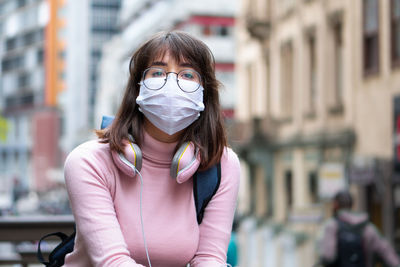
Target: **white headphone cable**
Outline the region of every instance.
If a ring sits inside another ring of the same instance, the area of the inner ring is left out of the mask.
[[[145,249],[147,258],[149,265],[149,267],[152,267],[150,260],[150,259],[147,246],[145,235],[143,219],[142,212],[142,199],[143,183],[143,179],[141,174],[134,166],[134,171],[139,174],[141,184],[140,191],[140,213],[141,225],[142,233],[144,244]]]
[[[149,267],[152,267],[151,264],[148,251],[146,240],[145,236],[143,219],[142,212],[142,199],[143,183],[143,179],[141,173],[136,168],[136,167],[127,160],[122,153],[118,153],[119,157],[122,161],[123,162],[132,169],[134,173],[138,173],[140,178],[141,185],[140,190],[140,213],[141,225],[142,233],[144,244],[145,249],[147,258],[149,265]]]

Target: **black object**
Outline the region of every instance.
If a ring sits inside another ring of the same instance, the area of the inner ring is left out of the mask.
[[[337,241],[337,258],[333,266],[342,267],[366,267],[366,259],[364,250],[363,245],[363,231],[368,222],[366,221],[353,225],[342,221],[337,219],[338,224]]]
[[[41,238],[38,245],[38,249],[37,256],[40,262],[46,266],[49,267],[58,267],[64,265],[64,261],[66,254],[67,254],[73,251],[75,239],[75,231],[69,236],[61,232],[57,232],[46,235]],[[49,256],[49,257],[48,261],[45,261],[42,254],[41,247],[41,243],[42,241],[51,236],[56,236],[58,237],[63,241],[53,249]]]

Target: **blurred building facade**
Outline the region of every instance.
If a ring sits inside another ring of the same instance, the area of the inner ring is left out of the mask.
[[[43,1],[0,1],[0,57],[1,61],[0,74],[1,78],[0,87],[1,96],[0,101],[0,110],[7,124],[7,133],[0,145],[0,168],[2,188],[10,191],[14,180],[28,187],[40,188],[44,179],[38,178],[47,176],[47,171],[58,166],[59,154],[58,146],[59,126],[59,114],[56,108],[56,94],[64,88],[59,75],[63,70],[62,58],[57,57],[64,52],[64,40],[58,37],[57,33],[63,26],[63,20],[57,16],[57,10],[63,5],[58,1],[49,2]],[[28,179],[34,176],[38,179]]]
[[[104,56],[99,69],[99,90],[96,108],[95,120],[99,126],[103,115],[114,115],[118,109],[128,78],[129,70],[128,66],[130,58],[139,45],[157,32],[164,30],[180,29],[193,34],[206,43],[215,55],[217,78],[225,85],[221,92],[222,105],[227,118],[233,118],[236,85],[234,74],[235,50],[235,37],[234,32],[236,9],[236,1],[211,1],[155,0],[139,1],[126,0],[122,1],[121,16],[121,33],[113,38],[103,49]]]
[[[0,143],[0,181],[2,208],[8,205],[13,184],[18,183],[27,190],[40,191],[44,192],[62,180],[62,167],[65,155],[74,147],[90,136],[91,124],[90,120],[94,104],[96,77],[95,69],[101,56],[100,50],[103,43],[118,31],[117,16],[120,5],[120,0],[108,1],[22,0],[0,0],[0,118],[2,122],[2,137]]]
[[[356,209],[369,212],[372,220],[390,241],[398,244],[400,237],[400,183],[398,177],[398,119],[400,87],[399,51],[400,1],[358,0],[242,0],[238,21],[238,60],[237,64],[238,84],[235,136],[235,147],[244,163],[244,191],[240,196],[242,200],[239,212],[246,217],[241,224],[241,240],[244,248],[240,266],[312,266],[315,262],[315,238],[322,221],[330,215],[329,200],[336,191],[348,187],[356,197]]]
[[[67,90],[60,94],[58,98],[62,116],[61,120],[63,124],[60,142],[61,149],[65,155],[78,145],[89,138],[93,137],[95,103],[98,90],[98,79],[97,70],[102,57],[102,48],[107,41],[120,31],[119,16],[121,5],[121,0],[107,0],[74,1],[68,0],[66,4],[65,12],[68,18],[65,34],[68,41],[66,56],[66,66],[65,77]]]

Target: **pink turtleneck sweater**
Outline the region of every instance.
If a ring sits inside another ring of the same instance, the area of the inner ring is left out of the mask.
[[[143,165],[140,172],[143,178],[142,204],[144,229],[151,263],[153,267],[185,266],[189,262],[191,266],[204,267],[218,267],[225,266],[227,249],[230,238],[231,229],[238,193],[240,168],[237,156],[230,148],[226,149],[221,160],[221,182],[218,190],[206,208],[202,224],[197,224],[193,192],[193,185],[191,177],[196,170],[190,170],[177,180],[171,178],[170,173],[171,162],[176,144],[161,143],[145,133],[142,147]],[[79,146],[70,153],[65,164],[65,178],[71,205],[76,223],[77,232],[74,251],[66,256],[65,266],[148,266],[143,240],[140,219],[140,182],[139,175],[134,175],[133,171],[121,162],[115,152],[111,152],[108,144],[101,144],[96,140],[87,142]]]

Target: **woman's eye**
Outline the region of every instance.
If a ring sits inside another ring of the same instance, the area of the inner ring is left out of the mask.
[[[152,73],[152,77],[160,77],[164,76],[163,73],[164,72],[158,71]]]
[[[181,74],[181,77],[184,79],[189,80],[193,80],[194,78],[194,74],[190,72],[185,72]]]
[[[150,68],[146,70],[145,69],[144,75],[144,79],[155,78],[164,78],[166,75],[165,71],[162,69],[154,68]]]
[[[185,80],[197,83],[201,83],[201,79],[199,74],[195,71],[191,70],[184,70],[179,73],[179,79]]]

